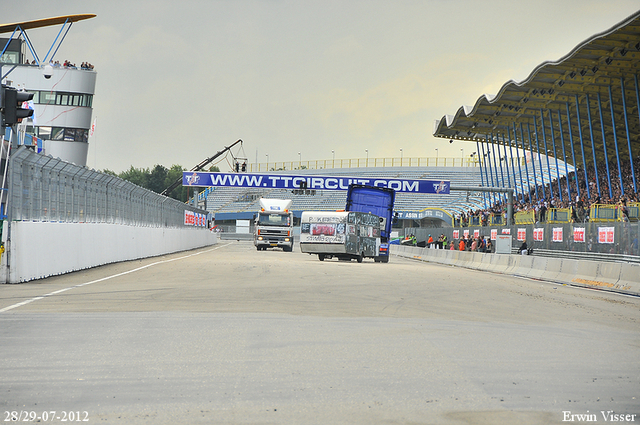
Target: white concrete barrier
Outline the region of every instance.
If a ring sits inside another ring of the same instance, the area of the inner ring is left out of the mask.
[[[620,278],[618,282],[620,289],[626,292],[636,294],[640,294],[640,264],[621,264]]]
[[[557,258],[546,258],[546,265],[545,272],[542,276],[542,279],[550,281],[556,281],[561,271],[563,264],[563,259]]]
[[[621,263],[599,262],[598,272],[596,276],[596,280],[607,283],[612,285],[616,285],[620,279]]]
[[[459,251],[458,257],[460,266],[467,268],[473,268],[473,258],[470,252],[464,251]]]
[[[469,259],[468,266],[469,267],[476,270],[486,270],[487,264],[483,261],[484,259],[480,253],[476,252],[461,252],[461,255],[463,255]]]
[[[513,271],[513,275],[518,276],[527,277],[530,271],[533,267],[533,263],[535,257],[531,256],[516,255],[517,258],[515,262],[517,265]]]
[[[111,263],[161,255],[216,244],[218,240],[216,234],[204,228],[194,227],[168,228],[140,227],[101,223],[68,223],[28,222],[11,223],[11,240],[5,243],[7,250],[2,256],[2,269],[5,273],[3,283],[19,283],[89,268]]]
[[[574,279],[580,268],[580,261],[564,259],[562,265],[561,269],[557,275],[556,280],[563,283],[570,283]]]
[[[503,273],[506,274],[513,275],[516,270],[520,267],[520,258],[524,256],[521,255],[509,255],[509,264],[508,266]]]
[[[491,259],[492,271],[499,273],[503,273],[509,268],[511,255],[507,254],[490,254]]]
[[[443,264],[449,264],[453,266],[500,273],[548,281],[568,284],[636,295],[640,295],[640,265],[633,264],[601,262],[582,260],[563,259],[547,257],[500,254],[489,254],[443,250],[433,255],[418,255],[414,252],[404,252],[392,248],[392,254]]]
[[[640,271],[640,266],[632,264],[599,262],[582,260],[578,262],[575,268],[575,273],[570,280],[572,284],[580,286],[640,295],[640,279],[638,278]]]
[[[537,279],[542,279],[546,271],[546,257],[532,257],[532,262],[531,267],[525,274],[526,277]]]

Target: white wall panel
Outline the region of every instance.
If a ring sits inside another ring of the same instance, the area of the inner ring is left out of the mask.
[[[0,268],[5,272],[2,281],[8,283],[19,283],[117,262],[162,255],[217,244],[217,234],[206,229],[193,227],[175,228],[138,227],[101,223],[68,223],[28,222],[12,222],[10,249],[3,254]]]

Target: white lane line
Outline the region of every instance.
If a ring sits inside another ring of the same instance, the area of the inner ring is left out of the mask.
[[[184,259],[194,256],[213,251],[230,245],[233,243],[228,243],[228,244],[220,246],[204,251],[202,251],[181,257],[156,262],[134,269],[113,275],[92,281],[57,290],[41,296],[35,297],[7,307],[0,309],[0,313],[1,313],[20,307],[35,301],[39,300],[76,288],[82,287],[132,273],[157,265]]]

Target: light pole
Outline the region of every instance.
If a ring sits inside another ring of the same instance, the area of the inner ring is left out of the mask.
[[[461,166],[464,166],[464,150],[463,148],[459,149],[461,150]]]
[[[298,152],[299,158],[299,169],[301,169],[301,152]]]
[[[330,151],[332,152],[332,168],[335,168],[335,150]]]
[[[266,171],[270,170],[268,168],[269,158],[269,154],[265,154],[266,158]]]
[[[366,167],[368,167],[368,149],[365,149],[366,155]]]
[[[436,166],[438,166],[438,148],[435,148],[436,156]]]
[[[403,150],[404,149],[400,148],[401,158],[401,162],[400,166],[402,166],[403,160]]]

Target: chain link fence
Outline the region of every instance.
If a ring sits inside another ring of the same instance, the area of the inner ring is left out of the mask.
[[[454,230],[462,238],[467,230],[470,237],[478,236],[487,238],[493,235],[509,233],[512,237],[512,248],[519,248],[524,240],[528,247],[537,250],[559,251],[589,254],[611,254],[621,256],[640,256],[639,240],[640,236],[640,227],[639,223],[619,222],[588,222],[584,223],[552,223],[518,224],[511,226],[501,226],[422,228],[404,228],[404,235],[412,234],[416,236],[417,241],[427,241],[430,234],[435,242],[443,233],[447,238],[448,243],[454,241],[457,247],[458,238],[454,238]]]
[[[58,222],[75,223],[104,223],[151,227],[180,227],[185,225],[185,210],[206,216],[210,215],[206,211],[190,206],[172,198],[168,198],[113,176],[36,153],[26,147],[20,147],[10,158],[10,166],[7,173],[8,187],[3,192],[2,200],[3,216],[12,221]]]

